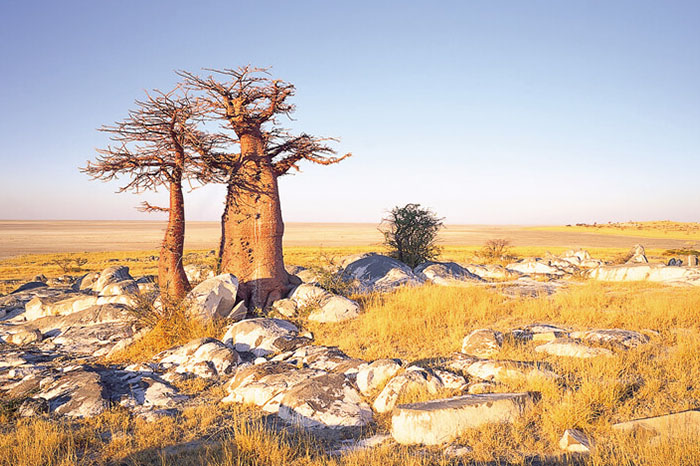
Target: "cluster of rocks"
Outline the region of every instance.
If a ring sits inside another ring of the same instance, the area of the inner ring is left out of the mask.
[[[221,340],[204,337],[167,350],[140,364],[107,365],[101,360],[125,348],[142,336],[133,308],[157,289],[152,277],[132,278],[127,267],[114,267],[50,285],[39,278],[0,298],[0,354],[0,392],[6,398],[21,400],[19,414],[25,416],[47,413],[90,418],[117,404],[150,419],[176,412],[197,399],[178,392],[179,383],[196,377],[224,387],[224,402],[252,404],[288,423],[333,439],[354,439],[374,424],[377,415],[391,416],[391,433],[342,444],[338,452],[368,447],[390,440],[403,444],[437,445],[451,442],[469,429],[490,422],[511,422],[538,400],[538,393],[508,391],[514,381],[559,377],[548,363],[498,358],[506,339],[532,347],[534,356],[587,358],[607,357],[649,342],[648,334],[620,329],[589,329],[580,331],[549,324],[535,324],[503,332],[492,329],[476,329],[465,336],[460,353],[416,362],[397,359],[362,360],[350,357],[336,347],[314,345],[313,336],[289,320],[250,316],[242,302],[237,302],[238,280],[231,274],[216,275],[198,267],[187,271],[200,282],[186,297],[187,312],[193,319],[227,319],[228,325]],[[506,267],[429,262],[413,269],[389,257],[370,253],[348,259],[337,272],[360,292],[384,291],[431,282],[439,285],[484,284],[494,279],[514,281],[522,288],[543,282],[526,279],[530,274],[558,278],[589,268],[592,275],[605,268],[583,251],[571,251],[562,256],[516,263]],[[300,268],[295,271],[299,283],[285,299],[274,302],[273,311],[287,318],[299,317],[302,310],[309,310],[308,321],[337,322],[357,317],[361,311],[359,303],[321,288],[316,273]],[[588,451],[593,446],[589,437],[573,429],[564,433],[560,444],[566,451]],[[401,405],[402,398],[419,392],[431,400]]]

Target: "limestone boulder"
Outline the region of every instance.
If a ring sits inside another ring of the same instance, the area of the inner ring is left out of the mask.
[[[290,292],[289,297],[296,305],[299,308],[313,306],[319,306],[332,297],[332,294],[317,286],[312,284],[303,283],[295,288]]]
[[[580,332],[572,332],[570,337],[600,344],[606,343],[626,348],[632,348],[646,343],[650,340],[648,336],[635,331],[620,329],[599,329]]]
[[[550,370],[546,364],[520,361],[504,360],[477,360],[468,365],[464,371],[469,375],[487,381],[492,382],[493,381],[503,383],[541,378],[548,379],[558,378],[556,374]]]
[[[438,285],[453,285],[460,282],[468,282],[481,281],[481,278],[470,272],[465,268],[454,262],[446,262],[442,263],[436,262],[426,262],[414,268],[414,273],[422,279]]]
[[[693,436],[700,435],[700,410],[689,410],[660,416],[644,418],[613,424],[612,429],[620,431],[632,432],[638,430],[649,432],[656,436],[663,439],[682,438],[689,435]]]
[[[230,316],[236,302],[236,298],[238,290],[238,281],[236,277],[230,274],[222,274],[203,281],[189,292],[186,298],[188,305],[187,313],[191,316],[206,321],[222,318],[234,317],[241,318],[244,316]]]
[[[123,280],[119,282],[107,284],[108,285],[104,286],[100,292],[100,296],[116,296],[123,295],[138,294],[140,290],[138,283],[133,279],[131,280]]]
[[[292,364],[281,362],[265,362],[240,368],[232,379],[225,386],[227,396],[221,400],[227,402],[250,404],[260,407],[266,412],[275,413],[279,411],[282,400],[289,391],[295,386],[326,373],[319,370],[307,368],[299,369]]]
[[[184,270],[189,282],[192,283],[199,283],[203,281],[214,277],[215,275],[214,271],[209,267],[199,264],[189,264],[184,266]]]
[[[108,409],[109,403],[102,395],[103,389],[100,376],[97,372],[85,370],[81,368],[65,373],[47,386],[38,396],[48,402],[50,412],[67,416],[83,418],[96,416]]]
[[[281,315],[285,317],[290,318],[295,317],[297,313],[297,305],[292,299],[286,298],[274,301],[272,305],[272,309]]]
[[[220,341],[212,338],[201,338],[190,341],[186,344],[168,350],[155,356],[154,360],[166,369],[173,369],[177,373],[191,374],[205,378],[221,377],[232,373],[241,360],[237,352]]]
[[[603,266],[591,270],[588,275],[591,279],[602,281],[611,281],[615,282],[628,281],[645,281],[674,284],[683,284],[696,286],[700,285],[700,269],[687,267],[671,267],[660,264],[635,264],[631,265]]]
[[[401,373],[390,380],[374,401],[373,408],[379,413],[383,413],[391,411],[396,404],[401,394],[413,390],[426,391],[431,394],[436,394],[444,387],[440,379],[426,369],[415,366],[411,366]]]
[[[292,351],[281,353],[271,358],[271,361],[276,361],[290,363],[297,367],[305,367],[332,373],[356,374],[362,366],[366,364],[363,360],[352,358],[347,355],[337,347],[332,347],[307,344]]]
[[[46,287],[48,286],[45,282],[39,281],[31,281],[26,283],[25,283],[20,286],[11,292],[10,294],[23,293],[21,292],[32,290],[38,288]]]
[[[530,393],[500,393],[496,394],[466,395],[451,398],[396,406],[392,415],[391,434],[398,443],[406,445],[418,444],[427,445],[437,445],[452,441],[461,435],[468,429],[477,427],[489,423],[511,422],[522,414],[533,397]]]
[[[41,342],[42,338],[42,334],[38,329],[34,328],[20,328],[13,333],[11,333],[5,337],[5,342],[13,345],[20,346]]]
[[[525,260],[520,262],[508,264],[506,267],[508,270],[517,272],[521,274],[530,275],[545,275],[562,276],[566,273],[560,269],[549,264],[541,260]]]
[[[579,358],[590,358],[602,356],[607,357],[612,356],[613,352],[607,348],[591,347],[583,344],[578,340],[570,338],[559,338],[535,347],[535,351],[539,353],[543,353],[555,356]]]
[[[305,381],[290,389],[284,396],[279,407],[278,415],[283,419],[294,425],[305,428],[317,433],[329,434],[335,437],[340,434],[358,432],[372,421],[372,410],[364,401],[356,389],[343,374],[325,374]]]
[[[91,290],[93,285],[96,283],[99,278],[100,274],[96,272],[89,272],[78,279],[74,285],[73,288],[79,291],[84,291]]]
[[[519,272],[513,270],[509,270],[502,266],[497,264],[471,264],[464,267],[470,273],[486,280],[502,280],[516,278],[521,275]]]
[[[92,284],[92,290],[98,293],[100,293],[109,285],[117,283],[125,280],[134,281],[133,277],[129,273],[129,268],[125,266],[112,266],[105,269],[99,274],[99,278]]]
[[[500,351],[503,341],[503,335],[501,332],[490,329],[477,329],[468,334],[464,339],[462,345],[462,353],[469,354],[481,358],[488,358],[496,354]]]
[[[308,317],[308,320],[323,323],[331,323],[344,321],[358,317],[360,314],[360,305],[356,302],[342,296],[334,295],[325,300],[321,306],[311,312]]]
[[[402,366],[400,360],[388,359],[380,359],[363,365],[359,368],[356,379],[356,383],[360,391],[364,395],[369,395],[377,390],[398,373]]]
[[[566,429],[558,444],[562,450],[573,453],[590,453],[593,448],[593,442],[590,437],[589,437],[578,429]]]
[[[249,352],[260,357],[284,351],[289,351],[308,344],[308,339],[299,337],[299,330],[293,323],[279,319],[256,318],[243,320],[228,327],[222,341],[239,352]]]
[[[409,266],[395,259],[382,255],[375,254],[365,256],[346,265],[342,272],[348,279],[355,280],[360,284],[360,288],[366,291],[384,291],[393,289],[400,286],[414,286],[422,284],[423,280],[415,274]]]

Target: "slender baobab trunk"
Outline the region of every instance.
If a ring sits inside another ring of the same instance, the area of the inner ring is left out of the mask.
[[[251,307],[264,308],[285,295],[289,287],[289,278],[284,266],[282,244],[284,228],[281,212],[277,178],[269,159],[265,156],[262,138],[258,135],[245,134],[240,137],[241,151],[245,164],[236,175],[238,185],[230,184],[228,188],[225,210],[222,219],[222,234],[220,252],[220,271],[234,274],[240,281],[239,296]]]
[[[183,299],[190,289],[190,285],[185,273],[182,260],[185,234],[185,224],[184,201],[180,176],[170,183],[170,195],[169,218],[163,242],[160,250],[159,267],[159,286],[163,300],[172,303]]]

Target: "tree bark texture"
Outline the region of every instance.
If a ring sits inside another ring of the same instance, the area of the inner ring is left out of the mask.
[[[269,158],[265,154],[263,138],[258,134],[244,134],[240,136],[241,153],[245,162],[237,177],[237,183],[228,185],[225,210],[222,219],[222,235],[220,248],[221,272],[234,274],[239,280],[240,285],[238,296],[244,300],[249,308],[265,308],[286,295],[289,290],[289,277],[284,267],[282,244],[284,228],[281,211],[277,180],[277,176]]]

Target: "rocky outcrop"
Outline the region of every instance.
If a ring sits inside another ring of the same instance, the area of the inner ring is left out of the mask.
[[[558,444],[562,450],[573,453],[590,453],[593,448],[593,440],[578,429],[566,429]]]
[[[527,275],[541,275],[562,276],[566,274],[566,272],[539,259],[528,259],[520,262],[508,264],[505,269]]]
[[[506,269],[505,267],[495,264],[471,264],[464,267],[467,271],[483,279],[492,280],[501,280],[517,278],[520,274],[519,272]]]
[[[241,321],[229,326],[223,338],[223,342],[239,352],[249,352],[257,356],[264,356],[279,352],[292,350],[308,343],[308,339],[298,337],[299,330],[293,323],[280,319],[255,318]]]
[[[330,323],[339,322],[356,318],[360,315],[360,307],[358,303],[342,296],[335,295],[330,297],[319,307],[311,312],[308,317],[308,320],[323,323]]]
[[[412,366],[390,380],[374,401],[373,408],[379,413],[383,413],[391,411],[396,404],[401,394],[411,390],[426,391],[431,394],[437,394],[443,387],[441,380],[423,367]]]
[[[619,431],[631,431],[640,430],[648,432],[665,439],[672,438],[682,438],[691,435],[700,435],[700,410],[690,410],[676,413],[633,420],[614,424],[612,428]]]
[[[108,286],[116,284],[123,281],[133,282],[134,281],[133,277],[129,274],[129,268],[125,266],[114,266],[104,269],[99,275],[99,277],[91,287],[91,290],[101,294]]]
[[[602,266],[591,270],[588,276],[594,280],[620,282],[621,281],[645,281],[675,284],[700,285],[700,268],[666,266],[662,264],[640,264],[637,265]]]
[[[557,338],[535,348],[535,352],[557,356],[579,358],[590,358],[602,356],[608,357],[613,355],[612,351],[606,348],[592,347],[583,344],[578,340],[570,338]]]
[[[464,282],[468,282],[481,281],[481,278],[458,264],[453,262],[426,262],[413,269],[414,273],[420,278],[438,285],[452,285]]]
[[[645,335],[635,331],[620,329],[598,329],[579,332],[571,332],[570,337],[577,338],[586,341],[599,344],[609,344],[628,349],[636,347],[649,341],[649,337]]]
[[[206,321],[223,318],[227,318],[235,320],[239,320],[245,317],[246,312],[241,312],[231,315],[235,305],[238,288],[238,281],[236,277],[230,274],[222,274],[203,281],[189,292],[186,298],[188,305],[187,313],[191,316]]]
[[[278,413],[281,418],[295,425],[309,429],[317,433],[333,436],[356,433],[372,421],[372,409],[363,401],[361,396],[351,382],[343,374],[324,374],[300,383],[287,392],[281,400]]]
[[[226,376],[232,373],[241,360],[237,352],[218,340],[211,338],[201,338],[190,341],[186,344],[164,351],[153,358],[160,366],[160,370],[174,370],[175,373],[192,375],[204,378],[213,378]]]
[[[385,291],[393,289],[397,287],[406,285],[411,286],[419,285],[423,282],[413,271],[409,266],[395,259],[386,256],[375,254],[371,254],[362,257],[346,265],[343,270],[344,276],[351,280],[356,280],[361,290],[368,291]]]
[[[197,284],[203,281],[214,277],[215,275],[214,271],[209,267],[199,264],[190,264],[183,267],[189,282],[192,284]]]
[[[400,360],[388,359],[380,359],[370,363],[361,365],[357,373],[356,382],[360,392],[364,395],[369,395],[381,387],[397,373],[402,367]]]
[[[481,358],[488,358],[498,353],[499,352],[503,342],[503,333],[489,329],[478,329],[473,331],[464,338],[462,345],[462,353],[469,354]]]
[[[501,393],[497,394],[465,395],[457,397],[403,405],[396,407],[392,415],[391,434],[398,443],[408,445],[413,444],[436,445],[448,442],[457,438],[468,429],[478,427],[488,423],[511,422],[523,413],[529,401],[533,401],[534,397],[529,393]]]

